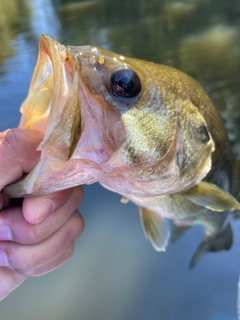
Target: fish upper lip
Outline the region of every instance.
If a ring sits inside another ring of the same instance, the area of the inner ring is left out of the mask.
[[[38,149],[43,151],[46,155],[58,161],[67,161],[72,155],[80,137],[81,133],[81,106],[78,98],[79,72],[79,66],[76,62],[75,57],[66,47],[60,44],[53,38],[47,35],[41,35],[39,42],[39,53],[28,96],[22,106],[21,110],[23,114],[19,127],[42,130],[45,134],[43,140],[39,146]]]

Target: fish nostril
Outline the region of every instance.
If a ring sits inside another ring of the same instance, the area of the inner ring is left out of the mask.
[[[90,63],[90,64],[94,66],[96,64],[96,60],[95,56],[90,56],[88,59]]]

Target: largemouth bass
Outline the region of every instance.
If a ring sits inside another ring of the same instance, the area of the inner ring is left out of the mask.
[[[19,127],[24,128],[41,130],[45,133],[44,138],[38,148],[41,152],[39,163],[24,179],[6,187],[3,192],[10,197],[20,197],[48,193],[82,184],[98,182],[106,188],[118,193],[139,206],[140,216],[145,234],[157,251],[164,251],[170,239],[174,241],[193,225],[203,225],[205,232],[204,239],[196,251],[190,263],[191,268],[205,252],[229,249],[232,243],[232,233],[229,221],[230,212],[240,209],[240,204],[236,198],[239,192],[239,164],[231,148],[223,122],[212,101],[198,82],[181,72],[173,68],[119,55],[103,49],[91,46],[72,47],[62,45],[48,35],[42,35],[39,42],[39,55],[28,95],[21,108],[22,116]],[[174,228],[170,228],[169,219],[174,222]]]

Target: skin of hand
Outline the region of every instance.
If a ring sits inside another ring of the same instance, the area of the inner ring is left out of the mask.
[[[63,264],[72,255],[74,247],[74,243],[83,231],[84,222],[77,209],[83,197],[83,191],[81,186],[70,189],[42,196],[25,198],[21,202],[19,206],[14,199],[8,199],[0,193],[0,301],[30,276],[39,276],[49,272]],[[0,191],[8,184],[21,178],[23,173],[27,173],[35,166],[38,161],[40,154],[36,149],[44,135],[39,131],[20,129],[11,129],[0,133]]]

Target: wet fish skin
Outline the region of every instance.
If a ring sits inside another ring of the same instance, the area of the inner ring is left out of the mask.
[[[171,233],[166,219],[173,219],[178,228],[201,224],[205,229],[205,237],[191,262],[192,267],[206,251],[228,249],[232,244],[232,234],[228,222],[229,212],[240,208],[240,204],[235,198],[239,186],[233,175],[238,175],[238,162],[233,153],[221,118],[209,97],[199,83],[176,69],[119,55],[100,48],[88,46],[80,47],[63,46],[51,37],[44,35],[40,38],[38,60],[28,96],[21,108],[22,116],[20,127],[25,128],[39,129],[46,133],[39,147],[41,158],[34,170],[23,180],[5,188],[4,193],[12,197],[43,194],[87,183],[99,182],[105,187],[124,196],[138,205],[145,233],[156,249],[164,251]],[[124,81],[138,93],[131,96],[125,95]],[[132,79],[128,78],[126,70],[132,71]],[[209,188],[201,182],[204,178]],[[221,199],[223,195],[226,200],[223,205]],[[115,83],[115,77],[121,81]],[[212,190],[209,195],[206,190]],[[211,202],[211,208],[206,206]]]

